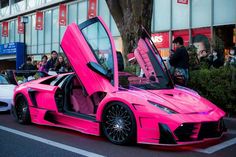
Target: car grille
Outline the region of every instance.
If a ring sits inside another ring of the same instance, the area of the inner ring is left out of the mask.
[[[0,107],[7,107],[9,105],[5,102],[1,102],[0,100]]]
[[[225,130],[225,126],[223,120],[223,119],[220,120],[216,122],[211,122],[193,123],[184,123],[180,126],[174,131],[175,136],[179,139],[177,140],[181,142],[192,141],[201,140],[205,138],[211,138],[220,137],[221,135]]]

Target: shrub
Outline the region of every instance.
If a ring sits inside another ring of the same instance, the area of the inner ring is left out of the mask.
[[[189,87],[197,91],[201,95],[208,99],[231,115],[236,115],[236,82],[235,80],[236,68],[232,67],[222,67],[218,69],[203,69],[192,71],[190,72],[190,76]]]

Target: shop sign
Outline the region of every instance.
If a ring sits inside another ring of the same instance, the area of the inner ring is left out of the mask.
[[[62,26],[66,26],[67,18],[67,9],[65,4],[60,4],[59,9],[59,25]]]
[[[2,36],[4,37],[8,37],[9,28],[8,27],[8,21],[4,21],[6,22],[2,22]]]
[[[158,33],[152,34],[151,38],[157,49],[158,48],[169,48],[169,32],[160,32],[162,33]]]
[[[24,25],[21,21],[21,16],[18,16],[18,34],[23,34],[24,32]]]
[[[88,18],[92,18],[98,15],[96,15],[97,9],[96,10],[97,7],[97,0],[89,0],[88,14]]]
[[[177,3],[184,4],[188,4],[188,0],[177,0]]]
[[[38,30],[43,30],[43,12],[36,12],[36,24],[35,29]]]
[[[14,43],[9,43],[0,45],[0,55],[15,54],[16,54],[17,48],[17,43],[12,42]]]

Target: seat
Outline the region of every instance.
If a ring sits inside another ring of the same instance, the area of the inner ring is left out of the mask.
[[[81,86],[78,80],[77,79],[76,77],[73,81],[73,85],[71,94],[70,98],[72,105],[72,109],[76,112],[78,112],[84,114],[92,114],[94,111],[94,107],[93,103],[90,98],[89,96],[84,96],[82,87]]]

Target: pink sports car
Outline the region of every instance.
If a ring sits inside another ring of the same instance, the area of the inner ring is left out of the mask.
[[[194,91],[183,87],[174,85],[164,63],[146,31],[144,29],[140,39],[134,52],[134,58],[129,69],[133,69],[133,74],[126,72],[118,72],[118,63],[116,50],[112,36],[104,22],[100,17],[95,17],[79,25],[79,26],[74,23],[68,26],[61,42],[61,47],[66,55],[75,72],[56,75],[43,78],[20,85],[15,89],[12,110],[19,123],[26,124],[31,122],[36,124],[53,126],[76,130],[84,133],[98,136],[103,135],[114,144],[128,144],[132,142],[162,145],[176,145],[193,143],[221,137],[226,130],[223,120],[225,113],[209,101],[202,97]],[[139,74],[141,70],[144,74]]]

